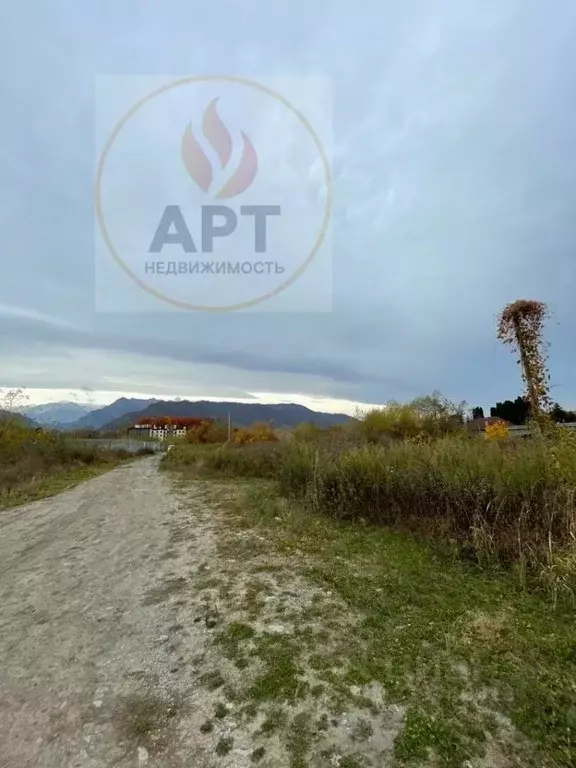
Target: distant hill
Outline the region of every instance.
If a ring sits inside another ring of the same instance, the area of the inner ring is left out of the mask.
[[[66,424],[66,429],[100,429],[105,425],[114,420],[123,417],[125,414],[144,409],[157,401],[153,399],[125,398],[123,397],[106,406],[95,409],[71,423]]]
[[[69,424],[76,421],[93,410],[96,406],[86,403],[78,403],[67,401],[61,401],[63,402],[49,403],[31,406],[25,406],[20,409],[20,412],[29,417],[42,426],[47,426],[64,427]]]
[[[9,420],[13,420],[24,426],[32,428],[38,427],[37,423],[28,417],[20,413],[15,412],[2,409],[0,409],[0,423],[2,423]]]
[[[257,421],[272,422],[275,427],[294,427],[303,422],[312,422],[321,428],[346,423],[351,420],[348,415],[317,412],[298,404],[270,404],[202,401],[181,401],[157,401],[143,409],[125,413],[103,425],[103,429],[110,430],[125,429],[142,418],[166,416],[171,417],[190,417],[209,418],[226,422],[229,414],[234,426],[247,426]]]

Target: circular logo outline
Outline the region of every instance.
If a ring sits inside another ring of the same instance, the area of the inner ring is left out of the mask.
[[[160,300],[178,308],[192,311],[223,312],[245,309],[259,304],[277,295],[294,283],[306,270],[317,254],[325,239],[332,214],[333,199],[332,176],[328,158],[318,135],[309,121],[302,112],[283,96],[272,89],[247,77],[230,75],[196,75],[176,79],[155,89],[137,101],[121,118],[116,124],[105,145],[98,162],[94,192],[97,217],[101,234],[111,255],[120,268],[142,289]],[[288,279],[275,288],[255,298],[230,305],[198,305],[168,296],[146,283],[126,264],[117,251],[107,228],[103,211],[102,198],[102,179],[107,159],[121,130],[136,113],[146,104],[161,94],[181,86],[203,82],[227,82],[255,89],[275,99],[290,111],[304,127],[312,139],[321,159],[326,187],[326,199],[323,218],[318,235],[310,252],[306,258]]]

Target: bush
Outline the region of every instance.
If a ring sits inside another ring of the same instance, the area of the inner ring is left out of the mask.
[[[274,478],[278,472],[282,462],[283,452],[281,448],[273,443],[264,443],[241,446],[233,446],[220,448],[204,458],[204,466],[213,471],[219,472],[229,476],[242,477]]]
[[[184,442],[195,445],[223,443],[227,441],[228,435],[228,431],[227,427],[224,423],[215,421],[216,422],[204,422],[195,426],[188,428]]]
[[[272,443],[250,444],[243,446],[230,445],[222,446],[179,446],[165,455],[162,459],[162,466],[174,469],[200,471],[210,474],[217,473],[230,477],[273,478],[279,473],[284,457],[283,453],[282,442]]]
[[[82,443],[60,433],[32,428],[21,423],[17,419],[7,418],[0,421],[0,494],[6,495],[32,481],[45,477],[61,470],[98,464],[113,463],[130,455],[124,451],[107,451]]]
[[[232,442],[237,445],[241,446],[262,443],[267,443],[278,442],[278,438],[272,426],[264,422],[257,422],[250,426],[251,427],[235,429],[232,436]]]
[[[302,422],[293,429],[292,433],[295,440],[302,443],[316,443],[321,440],[325,432],[313,422]]]
[[[509,437],[509,428],[507,423],[503,420],[499,420],[494,422],[486,424],[484,431],[485,438],[492,440],[507,440]]]
[[[383,408],[373,409],[359,415],[358,431],[368,442],[373,444],[386,442],[392,439],[436,438],[462,431],[464,423],[466,407],[465,403],[455,404],[436,392],[431,395],[415,399],[406,405],[392,401]]]

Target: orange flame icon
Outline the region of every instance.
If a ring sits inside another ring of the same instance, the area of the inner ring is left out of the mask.
[[[193,134],[190,123],[183,134],[181,145],[181,154],[184,165],[192,179],[204,192],[208,192],[213,180],[213,171],[212,164]],[[231,198],[245,191],[253,182],[258,170],[258,159],[255,149],[247,135],[241,130],[243,142],[242,156],[239,165],[232,175],[216,195],[217,198]],[[228,130],[221,120],[216,109],[218,99],[216,97],[207,107],[204,113],[202,127],[203,134],[218,156],[222,169],[226,168],[232,154],[232,138]]]

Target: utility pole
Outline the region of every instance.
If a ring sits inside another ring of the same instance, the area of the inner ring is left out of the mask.
[[[228,443],[232,442],[231,441],[231,415],[229,411],[228,413]]]

